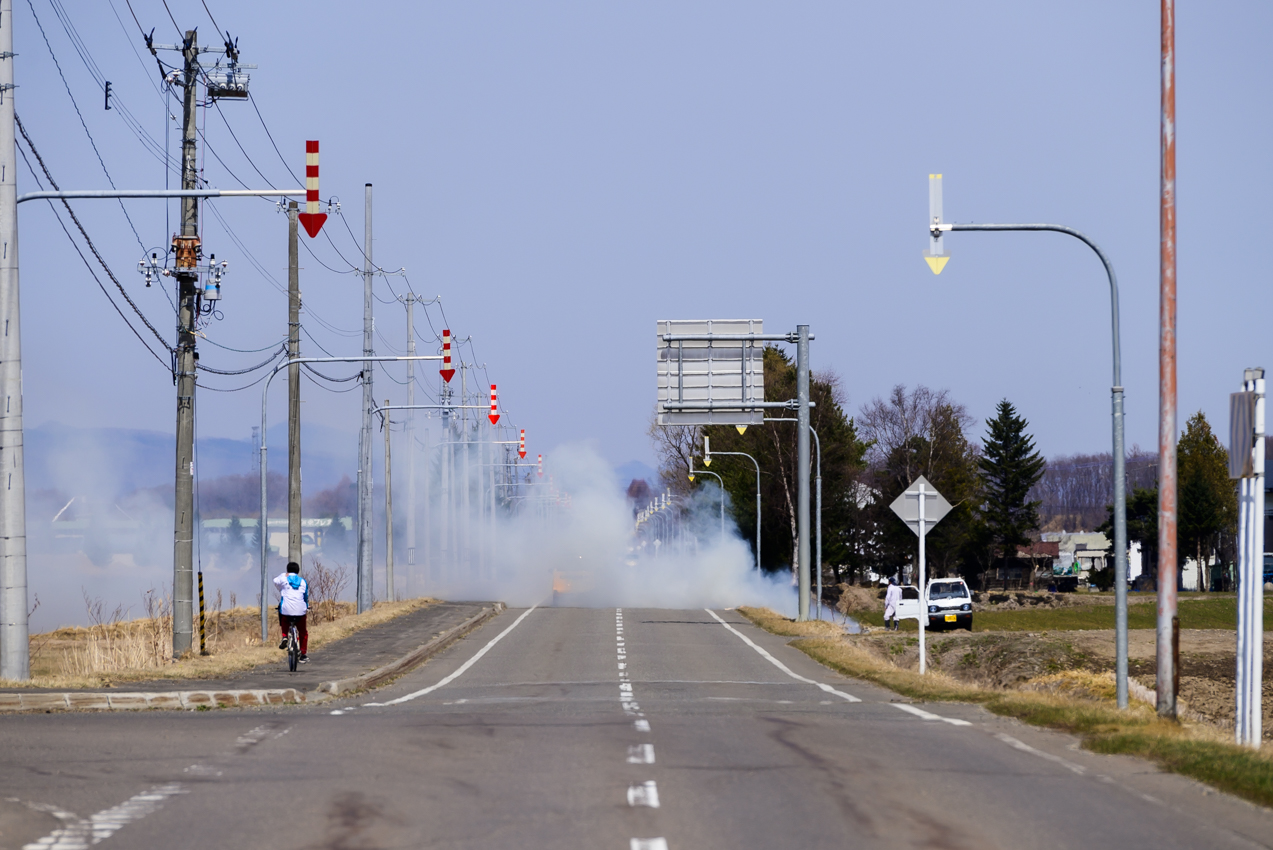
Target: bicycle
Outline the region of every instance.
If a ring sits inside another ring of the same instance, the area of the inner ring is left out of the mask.
[[[288,634],[288,644],[287,648],[288,666],[290,672],[296,672],[300,655],[300,646],[298,630],[295,624],[291,624]]]

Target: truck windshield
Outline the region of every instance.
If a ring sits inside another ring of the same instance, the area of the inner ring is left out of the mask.
[[[961,582],[955,581],[953,582],[935,582],[930,586],[929,599],[965,598],[967,594],[966,586]]]

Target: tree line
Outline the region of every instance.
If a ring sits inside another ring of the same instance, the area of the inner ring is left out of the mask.
[[[1070,455],[1046,461],[1036,447],[1027,421],[1007,398],[1001,401],[980,435],[974,434],[975,419],[945,390],[897,385],[887,396],[874,398],[851,417],[846,411],[842,380],[832,371],[812,373],[810,422],[822,442],[823,558],[824,584],[861,581],[869,571],[887,576],[915,559],[915,534],[893,514],[890,505],[920,474],[927,478],[950,502],[953,510],[929,532],[927,551],[929,575],[961,575],[977,586],[985,586],[992,571],[1036,539],[1040,530],[1091,530],[1110,515],[1113,490],[1110,454]],[[759,426],[651,426],[663,485],[678,494],[717,483],[710,477],[687,478],[691,462],[702,468],[704,435],[710,438],[713,454],[711,470],[722,477],[739,533],[755,550],[756,468],[745,457],[717,456],[716,452],[745,452],[760,464],[762,567],[768,571],[794,570],[796,545],[796,414],[783,411]],[[1227,478],[1227,455],[1200,412],[1190,419],[1179,445],[1182,554],[1204,557],[1227,550],[1236,531],[1235,487]],[[1156,456],[1134,448],[1127,461],[1129,540],[1141,543],[1150,559],[1156,546]],[[766,401],[784,401],[795,397],[795,364],[783,351],[770,347],[764,351]],[[1154,522],[1151,530],[1144,515],[1152,502]]]

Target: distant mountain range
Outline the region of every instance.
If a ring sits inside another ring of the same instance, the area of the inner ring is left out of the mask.
[[[144,488],[171,486],[174,473],[175,439],[172,433],[136,429],[77,427],[52,422],[25,430],[27,487],[30,492],[55,491],[68,495],[91,495],[101,498],[117,498]],[[357,468],[357,435],[317,424],[306,423],[302,431],[305,488],[308,494],[334,486],[345,476],[355,477]],[[241,475],[256,472],[257,451],[250,438],[240,440],[216,437],[198,439],[196,447],[196,472],[204,482],[227,475]],[[286,423],[269,428],[268,457],[270,473],[286,473]],[[625,490],[633,479],[645,479],[652,487],[658,484],[658,472],[643,461],[632,460],[615,468],[616,479]]]
[[[175,438],[173,434],[138,429],[73,427],[54,422],[24,430],[27,485],[29,491],[53,490],[69,494],[85,493],[108,498],[119,497],[140,489],[171,485],[174,476]],[[306,489],[324,489],[337,483],[342,476],[356,472],[357,436],[320,425],[308,423],[302,431],[302,451]],[[207,480],[223,476],[256,472],[257,450],[250,439],[202,438],[196,443],[196,469],[200,479]],[[270,471],[286,473],[286,423],[269,429],[268,456]]]

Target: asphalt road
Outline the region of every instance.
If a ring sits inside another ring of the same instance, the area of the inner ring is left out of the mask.
[[[1225,848],[1271,846],[1273,815],[1136,760],[1083,753],[1069,736],[1036,730],[965,705],[912,705],[892,693],[832,674],[730,611],[541,608],[506,612],[420,669],[374,693],[307,707],[189,712],[18,715],[0,718],[0,846],[70,849],[102,844],[149,850],[216,847],[307,848],[729,848]]]

